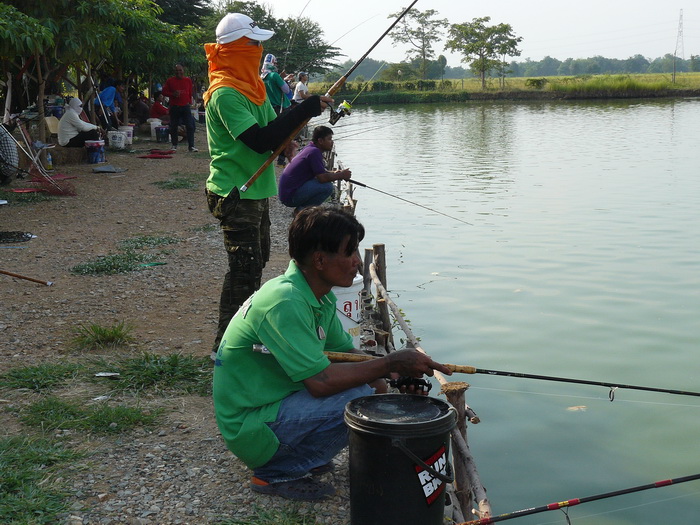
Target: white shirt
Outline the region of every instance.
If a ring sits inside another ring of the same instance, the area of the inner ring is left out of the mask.
[[[97,126],[81,120],[78,113],[71,108],[68,108],[60,120],[58,130],[58,141],[60,146],[66,146],[71,139],[78,135],[79,132],[97,129]]]
[[[303,93],[308,94],[309,92],[308,88],[303,82],[299,81],[296,85],[293,97],[293,101],[299,103],[303,102],[304,98],[300,94]]]

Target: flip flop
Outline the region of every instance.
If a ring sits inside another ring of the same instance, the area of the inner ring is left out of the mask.
[[[290,481],[273,483],[269,483],[252,476],[250,483],[250,489],[261,494],[274,495],[293,500],[308,501],[313,501],[322,499],[335,494],[335,488],[329,483],[321,482],[310,477],[306,477]]]

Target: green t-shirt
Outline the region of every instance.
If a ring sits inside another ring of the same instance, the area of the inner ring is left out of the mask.
[[[281,106],[283,110],[291,105],[291,101],[282,90],[282,86],[286,83],[277,72],[272,71],[267,74],[263,80],[266,87],[267,96],[272,106]]]
[[[259,107],[235,89],[228,87],[222,87],[214,91],[206,107],[207,138],[211,157],[210,174],[206,184],[207,189],[225,198],[235,188],[241,188],[258,169],[265,163],[272,152],[260,154],[250,149],[236,137],[255,124],[264,127],[277,116],[267,100]],[[272,163],[246,192],[241,193],[242,199],[263,199],[277,194],[276,179]]]
[[[347,351],[353,348],[352,337],[344,330],[336,312],[336,297],[332,291],[317,301],[295,261],[291,261],[285,274],[267,282],[241,306],[226,330],[217,354],[214,372],[213,395],[217,423],[228,448],[250,468],[264,465],[278,449],[279,440],[265,423],[275,421],[282,400],[291,394],[305,388],[302,381],[324,370],[330,363],[323,351]],[[266,348],[255,351],[253,346],[262,344]]]

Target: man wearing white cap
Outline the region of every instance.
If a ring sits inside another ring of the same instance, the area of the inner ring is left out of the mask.
[[[83,110],[81,101],[76,97],[69,99],[68,105],[68,109],[59,121],[58,134],[58,141],[60,146],[69,147],[85,147],[85,140],[100,140],[99,127],[79,118]]]
[[[216,30],[216,43],[204,44],[209,66],[209,88],[204,95],[208,143],[211,157],[210,174],[205,186],[209,209],[222,225],[229,266],[222,288],[219,309],[219,325],[212,352],[213,359],[230,320],[246,299],[260,287],[263,267],[269,259],[270,247],[270,223],[268,197],[278,194],[274,169],[271,164],[244,193],[239,190],[265,162],[271,154],[305,120],[321,114],[333,98],[313,96],[282,117],[275,120],[276,116],[267,98],[264,84],[258,73],[263,51],[262,42],[267,40],[275,33],[258,27],[250,17],[239,13],[228,13],[219,23]]]

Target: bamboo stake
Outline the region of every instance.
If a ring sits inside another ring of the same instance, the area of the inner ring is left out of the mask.
[[[42,284],[48,286],[54,285],[52,281],[45,281],[25,276],[0,269],[0,274],[4,274],[9,276],[26,280]]]

